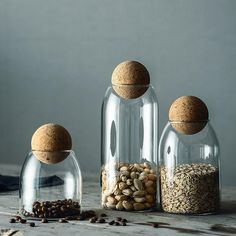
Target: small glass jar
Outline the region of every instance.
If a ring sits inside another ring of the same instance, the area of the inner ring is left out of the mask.
[[[162,133],[159,146],[160,184],[160,195],[161,207],[163,211],[170,213],[195,214],[209,214],[217,212],[220,206],[220,186],[219,181],[220,177],[219,172],[219,144],[215,133],[209,121],[200,121],[198,122],[188,122],[187,125],[192,127],[196,127],[196,130],[203,126],[205,127],[198,132],[190,135],[178,132],[174,127],[184,125],[184,122],[168,122]]]
[[[118,89],[113,86],[109,87],[104,98],[102,108],[102,150],[101,154],[102,164],[101,176],[102,192],[102,198],[101,203],[104,208],[109,209],[131,211],[137,211],[150,210],[156,208],[157,184],[157,154],[158,132],[158,109],[157,98],[152,85],[139,85],[138,89],[145,91],[142,95],[131,99],[122,97],[122,94],[117,93]]]
[[[22,216],[40,218],[60,218],[70,216],[79,215],[81,210],[82,184],[82,180],[80,168],[74,152],[71,150],[67,150],[63,151],[52,152],[42,151],[30,151],[22,167],[20,178],[20,190],[19,188],[20,206],[19,211]],[[44,157],[49,155],[53,160],[58,159],[57,163],[49,164],[40,161],[40,157]]]

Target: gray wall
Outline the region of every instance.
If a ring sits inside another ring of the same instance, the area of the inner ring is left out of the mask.
[[[117,1],[107,0],[0,0],[0,159],[0,163],[22,163],[30,147],[31,135],[37,127],[46,122],[56,122],[62,124],[71,132],[74,143],[73,148],[78,155],[83,170],[100,170],[100,108],[105,90],[109,86],[112,70],[117,64],[126,59],[136,59],[145,64],[150,71],[152,82],[158,94],[160,106],[160,127],[162,131],[167,119],[167,111],[172,101],[181,95],[192,94],[200,97],[208,104],[211,120],[216,130],[221,144],[222,160],[223,183],[227,185],[235,185],[235,175],[236,158],[235,154],[236,110],[236,1],[224,0],[121,0]]]

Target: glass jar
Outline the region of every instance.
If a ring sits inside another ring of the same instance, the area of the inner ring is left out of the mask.
[[[157,98],[152,85],[145,85],[146,92],[141,96],[134,99],[125,99],[117,94],[113,87],[109,87],[104,98],[102,108],[102,149],[101,153],[102,165],[101,177],[102,181],[102,207],[109,209],[135,211],[149,210],[156,207],[157,185],[156,186],[157,174],[157,154],[158,132],[158,107]]]
[[[218,212],[220,205],[220,189],[219,181],[220,177],[219,172],[219,144],[215,133],[209,121],[189,122],[174,122],[172,121],[167,124],[162,133],[159,146],[159,157],[160,179],[160,195],[161,207],[163,211],[171,213],[194,214],[208,214]],[[200,132],[189,135],[179,132],[173,127],[182,127],[186,125]]]
[[[74,152],[71,150],[67,150],[63,151],[52,152],[42,151],[30,151],[22,167],[20,178],[20,190],[19,188],[20,205],[19,210],[20,214],[26,217],[47,218],[58,218],[76,215],[79,215],[81,210],[82,186],[82,180],[80,168]],[[49,164],[42,161],[45,156],[48,156],[57,162],[53,164]]]

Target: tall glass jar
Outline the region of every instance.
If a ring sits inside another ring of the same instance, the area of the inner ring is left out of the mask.
[[[124,93],[118,94],[119,90],[113,82],[113,86],[109,87],[104,98],[102,108],[102,146],[101,150],[102,166],[101,174],[102,176],[102,207],[109,209],[135,211],[149,210],[156,207],[157,183],[156,185],[157,175],[157,154],[158,132],[158,107],[156,95],[152,86],[148,84],[136,86],[134,86],[134,90],[145,91],[134,98],[123,97]],[[137,64],[133,64],[132,69],[136,70]],[[118,68],[122,66],[127,62],[119,64]],[[141,70],[146,70],[143,64]],[[126,72],[131,68],[125,68]],[[126,87],[122,87],[124,90]]]
[[[162,133],[159,146],[160,187],[160,195],[161,207],[163,211],[171,213],[194,214],[208,214],[218,212],[220,205],[220,190],[219,157],[220,153],[219,148],[219,144],[215,133],[208,119],[208,112],[204,118],[198,121],[179,121],[173,120],[168,122]],[[170,108],[177,107],[178,109],[178,115],[182,112],[186,114],[188,110],[196,112],[196,109],[190,103],[189,98],[181,97],[181,99],[175,101]],[[184,108],[181,112],[181,104],[176,105],[176,101],[184,104]],[[192,97],[190,100],[196,100],[196,97]]]

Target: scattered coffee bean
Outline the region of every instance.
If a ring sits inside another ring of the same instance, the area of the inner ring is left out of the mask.
[[[15,219],[16,221],[20,221],[22,218],[20,216],[16,216]]]
[[[35,227],[35,223],[34,222],[30,222],[30,227]]]
[[[61,223],[68,223],[68,221],[62,218],[61,220],[60,218],[58,222]]]
[[[94,217],[90,218],[89,222],[92,223],[97,223],[95,222],[99,219],[97,217]]]
[[[81,215],[77,217],[77,220],[82,221],[86,220],[86,217],[82,215]]]
[[[24,224],[28,221],[26,219],[22,219],[21,218],[20,223]]]
[[[115,221],[113,220],[108,223],[110,225],[114,225]]]
[[[106,222],[104,218],[100,218],[96,221],[99,223],[106,223]]]
[[[158,228],[159,226],[159,224],[154,222],[151,224],[154,228]]]
[[[115,226],[120,226],[120,223],[119,222],[115,222]]]
[[[47,218],[44,218],[40,221],[43,223],[48,223],[48,222]]]
[[[12,217],[9,221],[9,223],[16,223],[16,220],[13,218]]]
[[[122,227],[123,226],[127,226],[126,222],[121,222]]]
[[[102,217],[106,217],[108,216],[104,213],[103,213],[99,216]]]
[[[122,218],[121,217],[117,217],[116,220],[117,221],[122,221]]]

